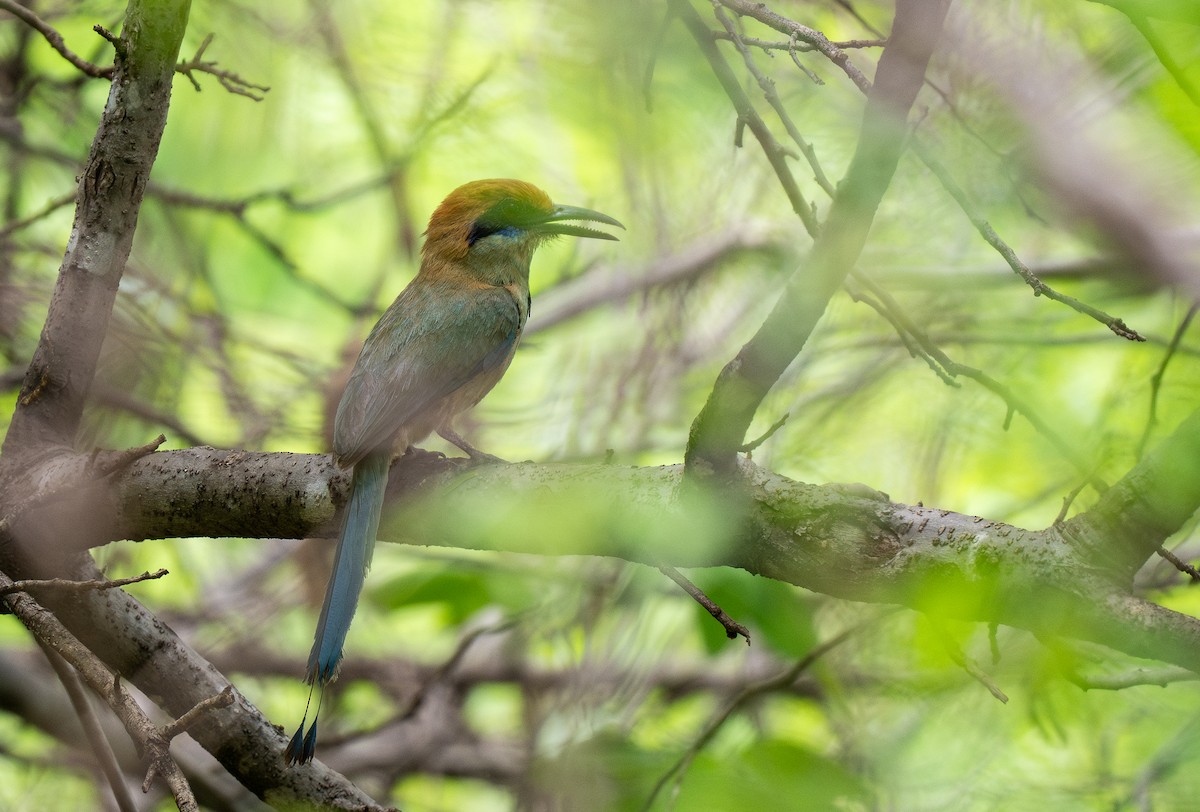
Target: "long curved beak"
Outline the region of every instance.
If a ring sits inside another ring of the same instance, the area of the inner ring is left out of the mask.
[[[579,221],[603,223],[624,229],[624,225],[614,218],[599,212],[585,208],[565,205],[556,205],[551,212],[533,226],[540,233],[569,235],[580,237],[614,240],[619,240],[617,236],[589,227],[562,221]]]

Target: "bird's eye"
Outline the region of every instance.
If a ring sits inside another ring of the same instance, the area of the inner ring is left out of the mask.
[[[493,205],[474,222],[468,235],[468,245],[472,246],[479,240],[497,233],[515,238],[522,228],[537,222],[540,212],[531,206],[512,198],[504,198]]]
[[[491,223],[481,220],[477,220],[472,226],[467,239],[468,245],[473,246],[477,241],[492,235],[497,234],[513,237],[517,236],[519,229],[515,226],[496,223]]]

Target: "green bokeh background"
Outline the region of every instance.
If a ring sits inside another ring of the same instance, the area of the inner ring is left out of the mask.
[[[477,177],[519,177],[544,187],[556,201],[597,208],[627,223],[619,243],[561,240],[540,250],[532,274],[534,320],[575,282],[642,278],[695,247],[740,237],[749,243],[681,283],[647,289],[530,334],[504,380],[461,425],[475,444],[506,459],[651,465],[680,462],[690,424],[720,369],[757,328],[810,243],[752,138],[735,147],[736,117],[691,41],[656,2],[354,2],[195,3],[183,56],[214,35],[204,57],[269,90],[259,102],[225,92],[212,76],[176,77],[170,117],[104,353],[97,400],[80,444],[125,448],[165,431],[168,444],[323,453],[331,384],[375,317],[416,271],[415,242],[431,209],[454,186]],[[636,809],[739,688],[787,667],[843,630],[855,631],[787,688],[743,704],[659,797],[654,809],[858,810],[1195,809],[1200,690],[1192,683],[1081,691],[1069,673],[1120,674],[1156,667],[1103,649],[1042,643],[1017,630],[935,623],[913,612],[841,602],[737,571],[695,571],[694,579],[755,634],[753,647],[733,642],[656,571],[610,561],[387,547],[378,550],[347,656],[440,664],[471,627],[512,621],[522,663],[543,671],[618,674],[609,682],[537,704],[503,680],[472,689],[467,717],[482,734],[531,741],[531,776],[575,809]],[[1121,317],[1150,340],[1134,345],[1072,310],[1032,295],[980,238],[928,169],[908,155],[888,192],[860,264],[953,359],[984,371],[1031,405],[1075,453],[1077,465],[993,394],[969,381],[946,386],[871,309],[839,294],[803,354],[761,407],[751,437],[790,413],[788,423],[753,454],[756,463],[804,482],[863,482],[893,497],[1040,529],[1088,474],[1113,482],[1136,461],[1150,417],[1151,384],[1189,302],[1140,278],[1139,269],[1088,270],[1106,243],[1070,217],[1029,168],[1025,129],[984,56],[962,47],[971,28],[1003,25],[1015,55],[1047,78],[1115,166],[1134,178],[1165,230],[1195,228],[1200,142],[1197,108],[1125,16],[1097,2],[956,2],[950,44],[930,70],[963,121],[929,88],[920,100],[921,129],[995,229],[1056,288]],[[96,555],[114,577],[167,566],[170,578],[137,586],[134,593],[226,672],[272,720],[291,728],[307,693],[298,678],[315,618],[299,541],[196,539],[113,544]],[[17,112],[22,137],[0,140],[8,161],[0,189],[12,217],[24,217],[71,192],[107,94],[105,81],[83,81],[38,38],[22,48],[18,22],[1,19],[0,46],[46,79],[29,89]],[[783,52],[754,52],[832,180],[841,177],[854,147],[864,99],[835,67],[811,53],[797,55],[825,84],[812,83]],[[6,425],[71,226],[68,204],[9,237],[4,360],[11,370],[0,425]],[[62,765],[62,745],[0,714],[0,809],[81,809],[101,803],[85,771]],[[513,809],[512,788],[467,778],[415,775],[369,792],[408,811]],[[1200,344],[1188,333],[1161,380],[1150,446],[1196,407]],[[100,63],[110,57],[90,27],[119,24],[120,5],[88,2],[38,8],[74,50]],[[401,710],[391,696],[366,680],[343,680],[329,729],[340,733],[377,726]],[[775,9],[838,40],[873,36],[838,3],[792,3]],[[1191,82],[1200,82],[1200,40],[1186,23],[1158,22],[1153,26]],[[1200,612],[1195,592],[1154,564],[1138,580],[1144,593],[1182,612]],[[242,673],[220,654],[253,639],[294,663],[293,673]],[[585,533],[592,504],[548,504],[529,526]],[[713,677],[723,690],[668,690],[655,680],[669,669]],[[957,646],[1009,696],[1003,705],[952,661]],[[16,620],[0,616],[0,651],[19,656],[30,644]],[[797,159],[795,174],[822,217],[829,202]],[[887,30],[890,3],[855,3],[866,22]],[[115,391],[174,419],[171,424],[121,406]],[[1186,558],[1196,552],[1193,524],[1171,541]],[[871,76],[878,48],[849,52]],[[746,35],[779,39],[747,20]]]

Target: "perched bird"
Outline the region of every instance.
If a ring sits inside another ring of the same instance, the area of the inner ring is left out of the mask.
[[[352,483],[333,566],[307,666],[306,681],[317,691],[335,679],[344,644],[371,559],[392,459],[435,431],[473,457],[481,454],[452,432],[449,420],[479,402],[501,378],[512,360],[530,309],[529,274],[533,250],[548,238],[560,235],[616,240],[614,235],[569,221],[599,222],[623,228],[614,218],[584,208],[556,205],[537,187],[518,180],[494,179],[470,182],[454,190],[433,213],[426,231],[419,273],[381,317],[366,339],[335,414],[333,445],[334,459],[341,467],[352,467]],[[286,749],[285,762],[303,764],[314,758],[320,697],[313,722],[305,734],[308,710]]]

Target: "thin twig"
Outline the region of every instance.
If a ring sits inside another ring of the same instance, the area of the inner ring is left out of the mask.
[[[866,77],[850,60],[848,56],[838,44],[831,41],[820,32],[796,22],[768,9],[765,4],[746,0],[719,0],[723,6],[740,15],[750,17],[777,31],[807,44],[823,55],[841,69],[852,82],[864,92],[870,89],[871,83]]]
[[[734,620],[698,587],[675,568],[670,566],[660,566],[659,570],[670,578],[687,593],[715,619],[724,627],[726,635],[729,639],[736,639],[739,635],[745,638],[747,645],[751,642],[749,631],[745,626]]]
[[[932,148],[920,138],[913,138],[912,145],[914,154],[932,171],[948,194],[952,197],[983,239],[1000,255],[1014,272],[1021,277],[1033,291],[1035,296],[1044,296],[1067,306],[1103,324],[1120,337],[1135,341],[1145,341],[1144,337],[1129,327],[1121,320],[1070,296],[1060,293],[1038,278],[977,210],[965,192],[934,153]]]
[[[1155,551],[1158,555],[1169,562],[1179,571],[1189,576],[1193,582],[1200,582],[1200,571],[1186,562],[1182,560],[1164,547],[1160,547]]]
[[[126,47],[125,43],[120,36],[113,33],[102,25],[98,24],[93,26],[93,31],[111,44],[115,50],[118,60],[123,60],[126,56]]]
[[[265,93],[269,92],[270,88],[247,81],[234,72],[217,68],[217,61],[205,61],[202,57],[214,38],[214,34],[210,33],[204,39],[191,59],[178,63],[175,71],[186,76],[198,93],[202,90],[201,85],[193,74],[197,72],[214,76],[228,92],[249,98],[254,101],[262,101]]]
[[[50,46],[72,65],[89,77],[111,79],[115,70],[112,66],[100,67],[78,56],[67,47],[61,34],[30,9],[12,0],[0,0],[0,10],[7,11],[40,33]]]
[[[722,9],[718,0],[713,0],[715,17],[722,25],[741,56],[745,65],[758,84],[765,98],[780,120],[789,136],[796,144],[814,172],[814,178],[823,191],[831,197],[836,192],[834,185],[825,174],[816,156],[815,149],[802,135],[788,114],[772,80],[758,69],[748,48],[727,16]],[[797,60],[797,66],[805,70]],[[814,80],[821,81],[814,76],[810,74]],[[793,33],[793,42],[797,37]]]
[[[164,568],[152,573],[146,571],[140,575],[122,579],[77,581],[68,579],[28,579],[9,581],[7,585],[0,586],[0,596],[18,593],[27,593],[31,590],[46,589],[56,589],[68,591],[100,591],[122,587],[148,580],[163,578],[170,573]]]
[[[745,686],[711,719],[700,734],[681,756],[658,780],[641,808],[642,812],[649,812],[656,798],[672,778],[685,770],[691,762],[735,712],[753,699],[761,695],[787,687],[820,658],[842,644],[866,625],[866,621],[853,626],[815,647],[793,665],[776,676]]]
[[[1071,462],[1097,492],[1102,492],[1107,489],[1107,485],[1075,449],[1046,423],[1029,404],[1010,389],[980,370],[954,361],[939,348],[905,315],[902,309],[888,293],[865,274],[855,270],[851,275],[854,280],[868,289],[878,301],[889,313],[888,320],[911,337],[927,357],[938,364],[952,378],[964,377],[973,380],[1000,398],[1007,406],[1006,427],[1013,414],[1020,414],[1033,426],[1036,431],[1050,441],[1064,458]],[[866,303],[876,307],[869,299],[863,299]]]
[[[791,414],[786,412],[782,417],[773,424],[758,438],[744,444],[738,449],[740,452],[747,453],[753,452],[785,425]]]
[[[175,721],[164,726],[161,730],[163,737],[169,741],[186,731],[204,715],[213,710],[228,707],[234,704],[235,699],[232,685],[227,685],[220,693],[202,700]]]
[[[799,53],[802,49],[798,42],[798,38],[793,34],[788,43],[788,52],[793,64],[815,84],[819,86],[824,86],[825,82],[819,75],[802,63],[799,57]]]
[[[119,676],[115,675],[54,616],[25,591],[12,591],[15,582],[0,572],[0,592],[7,607],[37,639],[57,652],[72,666],[83,680],[114,712],[149,763],[146,782],[160,775],[168,786],[179,808],[188,812],[200,809],[179,765],[169,755],[169,743],[129,693],[122,687]]]
[[[110,477],[125,470],[136,461],[156,451],[166,440],[165,435],[160,434],[152,441],[142,446],[132,448],[110,454],[105,457],[102,463],[91,466],[89,473],[102,477]],[[94,453],[92,463],[97,459]]]
[[[957,642],[953,640],[947,630],[935,618],[931,617],[929,619],[938,639],[947,655],[970,676],[986,688],[1000,702],[1007,704],[1009,699],[988,674],[978,667],[971,658],[967,656]]]
[[[66,691],[92,750],[111,789],[116,803],[121,812],[136,812],[137,808],[122,771],[111,746],[101,726],[78,673],[51,647],[41,639],[35,638],[62,685]]]
[[[741,40],[747,45],[767,51],[814,52],[818,50],[816,46],[799,40],[798,35],[786,41],[775,41],[740,35]],[[831,41],[831,45],[842,50],[880,48],[886,45],[886,39],[863,39],[839,41]],[[723,40],[732,40],[730,34],[717,31],[713,33],[714,39]]]
[[[1059,512],[1052,524],[1056,526],[1065,522],[1067,515],[1072,504],[1086,486],[1087,486],[1087,481],[1081,483],[1071,490],[1063,499],[1063,503]]]
[[[1168,365],[1179,349],[1184,335],[1200,307],[1200,303],[1193,303],[1174,332],[1161,361],[1150,381],[1150,390],[1151,394],[1147,421],[1137,446],[1136,459],[1141,461],[1153,429],[1157,421],[1157,407],[1162,382]]]

